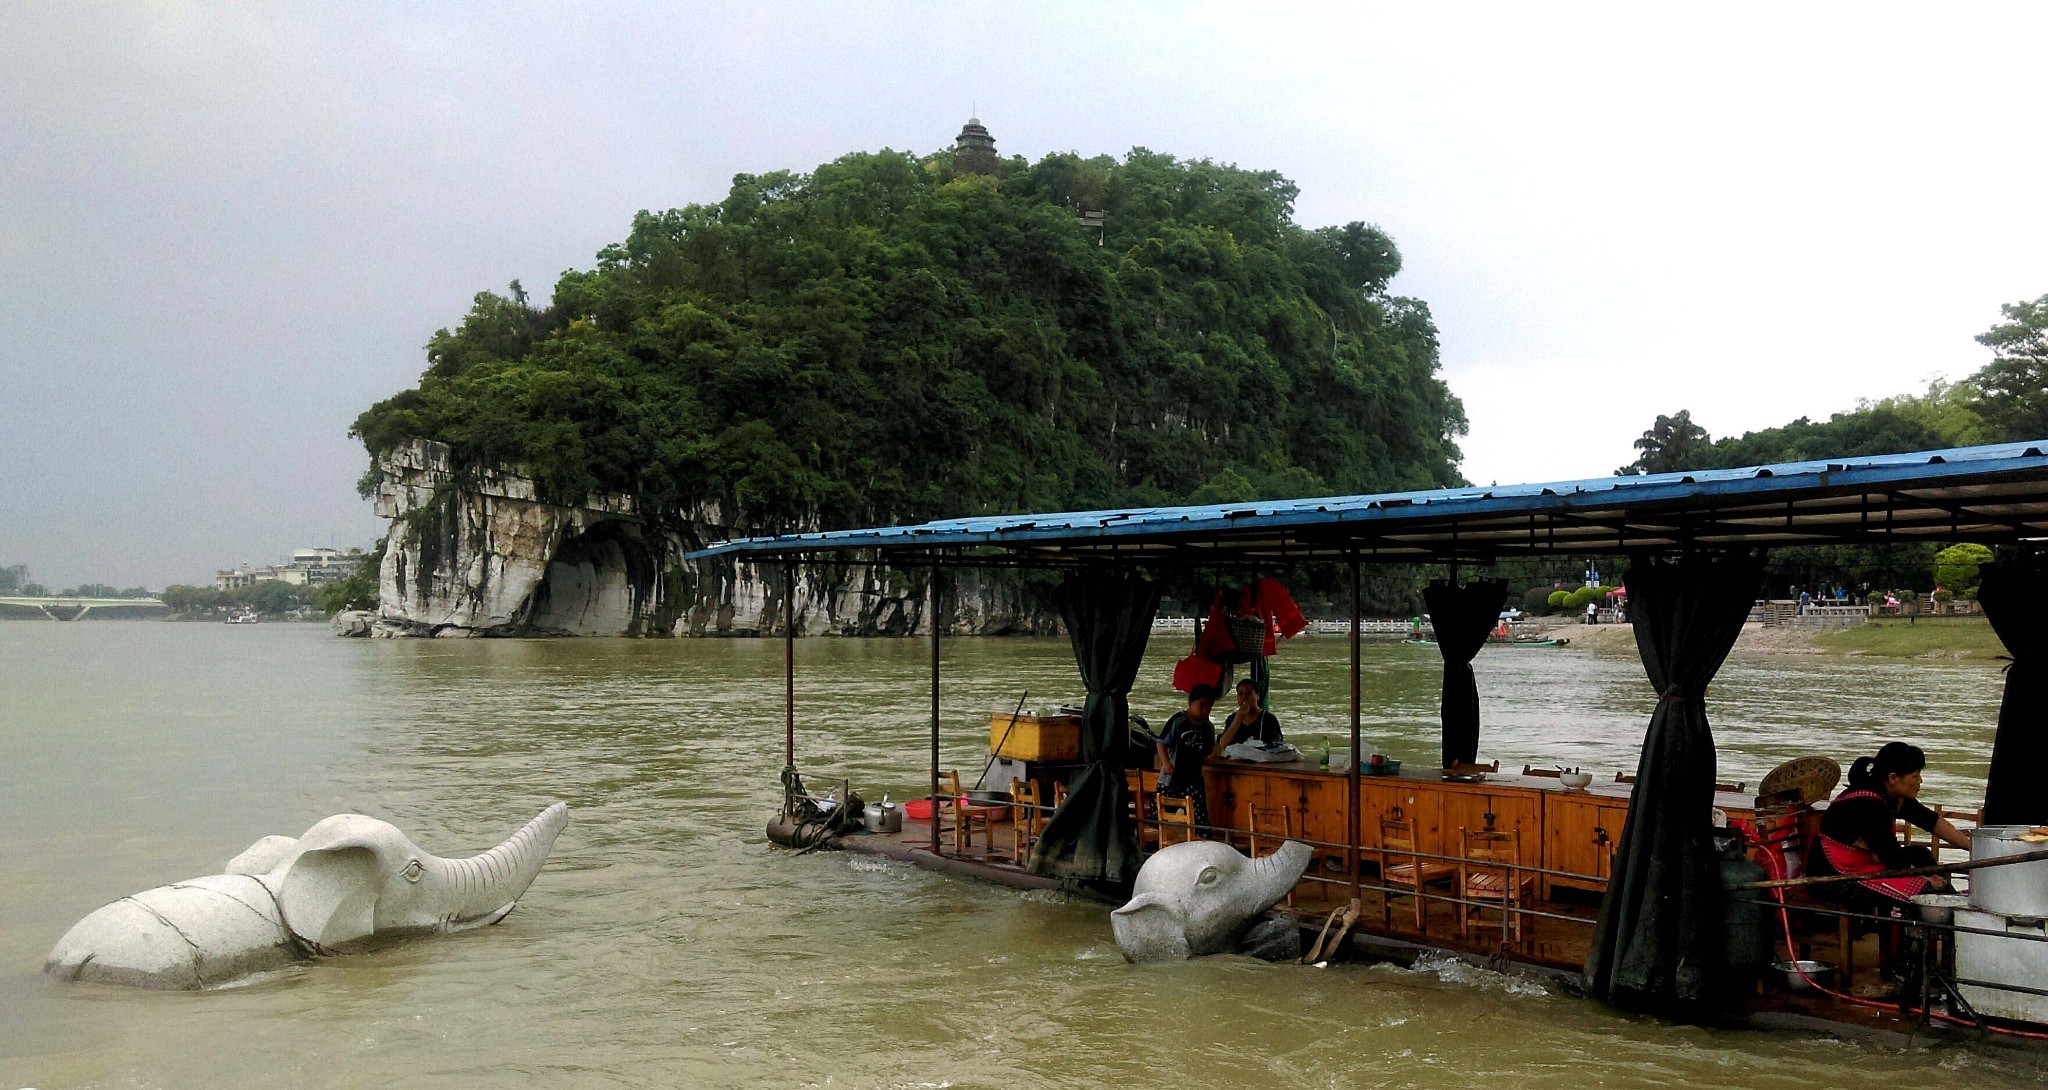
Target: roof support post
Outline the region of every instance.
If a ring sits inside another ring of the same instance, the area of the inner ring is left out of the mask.
[[[1350,737],[1351,756],[1347,786],[1347,868],[1351,879],[1353,904],[1362,904],[1362,881],[1360,851],[1361,837],[1361,617],[1362,607],[1359,557],[1354,549],[1349,558],[1351,593],[1351,615],[1349,651],[1350,663]]]
[[[785,657],[785,711],[786,765],[794,767],[795,688],[794,683],[794,645],[795,613],[794,599],[796,591],[795,566],[791,561],[783,564],[785,599],[784,621],[785,635],[784,643]]]
[[[939,854],[940,801],[939,796],[940,760],[940,568],[935,555],[930,571],[926,609],[930,632],[931,697],[930,772],[930,795],[932,802],[929,846],[933,854]],[[960,818],[956,809],[956,822]]]

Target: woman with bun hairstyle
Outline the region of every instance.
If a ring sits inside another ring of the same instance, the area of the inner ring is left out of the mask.
[[[1952,824],[1918,801],[1926,759],[1919,746],[1891,741],[1872,756],[1859,757],[1851,766],[1846,789],[1832,801],[1822,818],[1809,870],[1815,874],[1858,875],[1933,865],[1936,859],[1929,847],[1901,845],[1894,830],[1897,819],[1927,831],[1948,845],[1967,849],[1969,839]],[[1827,888],[1833,898],[1880,913],[1923,892],[1948,889],[1945,878],[1937,876],[1875,879],[1830,884]]]

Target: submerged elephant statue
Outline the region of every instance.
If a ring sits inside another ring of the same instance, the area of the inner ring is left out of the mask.
[[[1173,845],[1154,854],[1139,871],[1130,901],[1112,913],[1112,927],[1118,946],[1131,962],[1176,959],[1231,951],[1259,916],[1290,893],[1313,857],[1310,845],[1290,840],[1274,853],[1254,860],[1225,844],[1202,840]]]
[[[336,815],[319,822],[298,839],[267,836],[229,862],[226,872],[150,889],[103,906],[78,922],[60,939],[46,961],[45,971],[63,978],[167,989],[192,989],[216,985],[305,956],[345,951],[370,939],[462,930],[495,923],[506,916],[537,874],[569,817],[566,804],[554,803],[497,847],[469,859],[442,859],[422,851],[392,824],[357,814]]]

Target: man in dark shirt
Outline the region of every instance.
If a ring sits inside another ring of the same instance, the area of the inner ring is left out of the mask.
[[[1162,795],[1188,799],[1196,825],[1208,825],[1203,767],[1206,757],[1214,748],[1215,738],[1210,715],[1218,693],[1212,686],[1197,685],[1190,691],[1186,710],[1174,714],[1167,722],[1158,741],[1158,758],[1161,777],[1159,790]]]

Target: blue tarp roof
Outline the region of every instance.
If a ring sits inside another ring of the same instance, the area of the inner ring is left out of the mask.
[[[998,550],[1026,559],[1162,557],[1280,559],[1348,554],[1384,560],[1676,549],[1704,545],[1736,546],[1914,540],[2004,541],[2048,536],[2048,440],[1719,470],[1256,502],[956,518],[918,524],[752,538],[719,543],[690,554],[688,558],[791,559],[857,549],[890,554]]]

